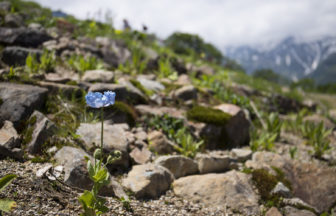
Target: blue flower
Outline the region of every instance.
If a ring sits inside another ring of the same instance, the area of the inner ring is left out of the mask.
[[[87,104],[91,107],[96,108],[106,107],[114,104],[115,102],[115,92],[109,91],[107,91],[103,94],[99,92],[90,92],[85,96]]]

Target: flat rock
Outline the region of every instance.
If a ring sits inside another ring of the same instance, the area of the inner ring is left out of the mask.
[[[251,159],[252,155],[252,151],[249,149],[244,149],[236,148],[231,150],[233,157],[237,159],[237,161],[242,162],[244,162],[250,159]]]
[[[244,215],[259,215],[260,212],[258,203],[259,197],[254,191],[250,181],[250,177],[246,174],[235,171],[230,171],[230,172],[219,174],[194,175],[180,178],[174,181],[173,188],[175,194],[189,200],[211,207],[224,207],[225,204],[231,209]]]
[[[43,144],[49,138],[53,135],[57,128],[56,125],[41,113],[38,111],[34,111],[34,112],[31,116],[28,122],[32,122],[33,120],[33,124],[29,124],[28,127],[33,127],[32,133],[31,135],[32,139],[31,140],[27,145],[28,152],[32,154],[41,153],[41,148]]]
[[[117,124],[111,125],[104,122],[104,143],[103,147],[105,151],[110,152],[117,150],[121,151],[122,155],[121,159],[112,163],[113,167],[118,167],[118,166],[126,168],[129,166],[129,162],[128,149],[129,148],[125,133],[125,130],[123,124]],[[92,149],[96,146],[100,146],[101,138],[101,123],[89,124],[91,123],[81,123],[76,132],[76,134],[80,135],[84,142],[87,149]]]
[[[143,86],[147,89],[157,92],[164,90],[165,88],[161,83],[153,80],[147,79],[143,77],[138,77],[137,79],[141,84]]]
[[[195,160],[197,161],[199,170],[201,174],[210,173],[224,172],[228,170],[230,167],[231,158],[229,156],[223,155],[218,155],[214,154],[210,155],[211,154],[204,154],[200,153],[196,155]]]
[[[282,216],[282,215],[276,207],[272,207],[266,212],[265,216]]]
[[[185,118],[184,115],[185,112],[182,110],[177,109],[173,107],[156,106],[144,105],[138,105],[134,108],[142,115],[148,115],[161,116],[165,114],[175,118],[183,119]]]
[[[73,94],[77,96],[79,96],[82,94],[81,89],[81,88],[77,86],[64,84],[51,82],[41,81],[37,83],[42,87],[47,88],[51,94],[57,94],[60,92],[65,96],[71,97]]]
[[[114,73],[112,71],[98,70],[88,70],[90,71],[86,71],[82,78],[83,81],[88,82],[104,82],[109,83],[107,82],[112,82],[114,78]]]
[[[137,198],[156,198],[160,195],[168,190],[174,178],[171,172],[167,169],[161,166],[152,164],[146,164],[142,165],[137,165],[133,166],[131,171],[128,174],[127,178],[123,179],[122,184],[123,186],[128,188],[134,193]]]
[[[193,160],[184,156],[178,155],[170,155],[166,156],[161,156],[156,159],[154,163],[162,166],[168,169],[174,175],[175,179],[185,176],[195,174],[199,173],[198,172],[198,164]]]
[[[298,209],[290,206],[286,206],[284,209],[284,216],[314,216],[316,215],[312,212],[307,210],[302,209]]]
[[[44,105],[46,97],[48,90],[44,88],[37,87],[29,85],[16,84],[8,83],[0,83],[0,98],[2,102],[0,105],[0,123],[6,120],[12,121],[16,129],[22,129],[23,124],[25,120],[29,117],[34,110],[40,108]]]

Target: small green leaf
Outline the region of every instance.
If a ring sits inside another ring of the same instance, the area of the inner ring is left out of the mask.
[[[94,181],[96,182],[100,182],[106,180],[108,176],[108,173],[106,169],[104,168],[100,168],[102,169],[99,169],[97,173],[93,176]]]
[[[11,181],[15,179],[18,176],[14,174],[9,174],[5,176],[0,179],[0,191],[1,191],[7,186],[11,183]]]
[[[91,177],[92,179],[95,174],[95,171],[93,166],[90,160],[87,161],[87,167],[90,178]]]
[[[0,211],[3,211],[8,213],[9,212],[14,208],[17,206],[16,202],[15,202],[11,200],[5,199],[1,199],[0,202]]]
[[[79,197],[79,201],[81,202],[84,207],[84,209],[89,208],[93,208],[95,200],[95,198],[91,192],[85,190],[83,194]]]

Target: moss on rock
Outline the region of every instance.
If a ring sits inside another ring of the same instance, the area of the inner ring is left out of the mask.
[[[138,80],[132,79],[130,81],[132,85],[133,85],[137,88],[143,93],[147,96],[149,97],[153,95],[154,93],[154,92],[144,87]]]
[[[231,115],[220,110],[215,109],[213,108],[201,106],[194,106],[193,108],[187,111],[187,116],[188,120],[191,120],[205,123],[212,124],[219,126],[223,126],[228,122],[231,117]]]

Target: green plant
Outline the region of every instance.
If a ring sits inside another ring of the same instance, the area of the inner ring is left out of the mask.
[[[130,203],[129,199],[124,199],[126,198],[122,197],[121,196],[120,201],[122,204],[124,209],[125,209],[129,212],[133,212],[133,210],[130,204]]]
[[[266,119],[266,130],[271,134],[276,134],[276,138],[279,138],[280,136],[282,126],[282,122],[280,121],[279,116],[277,113],[272,112]]]
[[[99,69],[103,69],[104,67],[103,63],[95,57],[93,56],[85,56],[85,57],[82,55],[72,55],[67,61],[68,66],[72,69],[79,73],[80,78],[81,77],[84,75],[85,71],[90,70]]]
[[[291,159],[295,159],[295,156],[297,152],[297,147],[296,146],[291,148],[290,147],[289,152]]]
[[[182,129],[184,126],[183,120],[171,117],[169,115],[165,114],[161,116],[155,116],[146,120],[146,125],[148,125],[148,127],[158,130],[162,130],[162,131],[169,139],[174,140],[176,134],[178,130]]]
[[[40,58],[40,62],[39,69],[44,70],[46,72],[52,72],[54,69],[56,65],[56,57],[55,52],[46,50],[44,50],[43,53]]]
[[[140,47],[136,42],[137,41],[132,41],[130,44],[130,50],[132,54],[132,57],[130,61],[128,61],[124,64],[119,64],[118,69],[123,72],[125,73],[132,74],[143,74],[147,66],[148,60],[145,55],[143,51]]]
[[[87,160],[87,167],[90,179],[93,181],[93,186],[91,191],[85,190],[83,194],[78,198],[83,207],[84,211],[85,212],[80,215],[85,216],[92,216],[101,215],[109,210],[105,205],[106,200],[103,198],[98,196],[99,191],[103,186],[108,184],[110,178],[109,173],[107,170],[106,165],[111,163],[115,160],[120,158],[121,154],[121,151],[116,151],[108,156],[106,160],[106,164],[103,163],[104,159],[103,150],[103,135],[104,129],[103,112],[104,114],[103,108],[110,105],[113,105],[115,101],[115,92],[104,92],[105,101],[102,94],[98,92],[94,93],[90,92],[86,95],[86,101],[89,106],[95,108],[100,108],[101,112],[101,141],[100,146],[94,152],[94,164],[88,157],[84,158]]]
[[[37,59],[35,54],[29,54],[26,59],[26,69],[29,74],[35,74],[39,72],[39,63]]]
[[[313,146],[314,150],[314,156],[318,158],[321,158],[324,153],[328,150],[330,149],[330,142],[328,138],[332,131],[325,128],[323,122],[320,122],[317,126],[314,124],[307,121],[302,125],[301,130],[302,134],[306,139],[307,137],[307,144]]]
[[[252,151],[257,151],[261,150],[272,151],[274,147],[274,143],[277,137],[277,134],[275,133],[270,133],[266,131],[264,131],[252,130],[250,143],[250,147]]]
[[[159,67],[158,72],[158,76],[161,78],[168,78],[172,80],[176,80],[177,78],[177,72],[172,68],[169,57],[161,57],[158,62]]]
[[[8,199],[0,199],[0,213],[1,215],[1,211],[8,212],[9,212],[14,208],[16,207],[16,202],[13,201]],[[1,191],[9,185],[17,176],[14,174],[8,174],[6,175],[0,179],[0,191]]]
[[[175,136],[176,141],[178,144],[179,145],[175,147],[178,152],[187,157],[193,158],[195,157],[197,152],[199,152],[202,145],[203,145],[204,141],[202,140],[198,142],[195,142],[194,138],[190,134],[186,132],[186,128],[181,128],[183,129],[178,130]]]
[[[190,120],[192,120],[220,126],[224,126],[229,120],[231,117],[231,115],[220,110],[208,107],[200,106],[194,106],[193,108],[187,111],[187,118]]]

